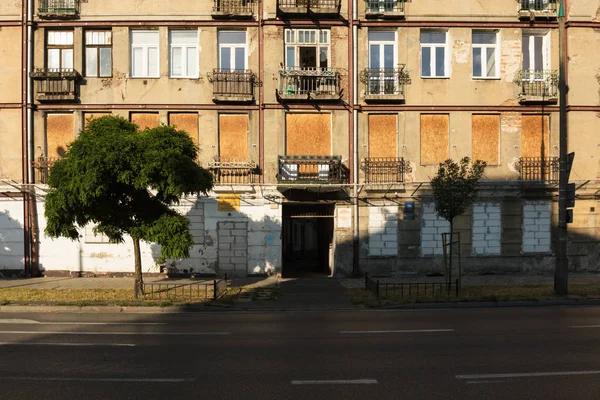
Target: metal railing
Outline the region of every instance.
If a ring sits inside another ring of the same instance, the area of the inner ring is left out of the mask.
[[[32,161],[32,165],[36,172],[35,177],[35,182],[44,184],[48,183],[49,171],[54,164],[58,159],[57,157],[52,157],[40,156],[34,161]]]
[[[365,183],[403,183],[405,180],[405,173],[410,172],[411,170],[410,163],[402,158],[366,158],[361,161],[361,168],[365,174]]]
[[[366,14],[403,14],[405,7],[405,0],[366,0]]]
[[[78,72],[72,69],[53,69],[44,68],[33,71],[30,75],[36,82],[36,98],[39,100],[74,100],[78,94],[78,81],[81,76]]]
[[[170,283],[152,283],[148,284],[144,283],[144,293],[147,298],[154,300],[172,300],[176,301],[195,300],[216,300],[222,296],[227,290],[227,275],[225,274],[224,278],[216,279],[211,282],[185,283],[184,284]]]
[[[220,185],[251,184],[255,182],[255,177],[258,175],[257,166],[253,161],[231,160],[218,158],[208,163],[208,168],[213,174],[215,178],[215,184]]]
[[[254,12],[255,0],[213,0],[213,14],[226,15],[230,15],[234,16],[239,15],[252,15]]]
[[[458,279],[453,282],[411,282],[389,283],[382,283],[369,277],[365,272],[365,290],[374,294],[377,299],[384,298],[424,298],[447,297],[453,296],[458,297],[460,293],[460,285]]]
[[[520,174],[520,180],[525,181],[557,182],[559,178],[560,167],[559,158],[557,157],[521,157],[517,163],[516,167]]]
[[[556,100],[558,96],[558,71],[554,70],[527,70],[519,72],[517,83],[522,87],[519,96],[522,99],[529,99],[527,98],[541,99]]]
[[[325,96],[340,97],[340,75],[337,69],[333,68],[313,68],[287,67],[280,71],[279,94],[281,97],[308,96],[314,97]]]
[[[405,89],[405,85],[410,83],[411,81],[409,74],[404,68],[368,69],[363,70],[360,76],[361,81],[365,84],[365,95],[368,96],[386,95],[395,96],[404,96]]]
[[[38,14],[42,17],[48,16],[67,17],[74,17],[79,14],[80,6],[80,0],[39,0]]]
[[[558,7],[558,0],[520,0],[520,11],[524,11],[528,12],[530,11],[539,12],[541,11],[551,13],[557,13]]]
[[[214,69],[210,79],[213,84],[213,96],[217,99],[243,100],[252,99],[254,92],[255,77],[254,73],[250,70],[233,71]]]
[[[278,182],[309,183],[343,183],[346,179],[343,168],[341,156],[279,156],[279,167]]]
[[[279,9],[286,11],[289,9],[297,9],[301,8],[307,11],[310,9],[313,10],[323,9],[340,11],[341,4],[341,0],[278,0],[277,4]]]

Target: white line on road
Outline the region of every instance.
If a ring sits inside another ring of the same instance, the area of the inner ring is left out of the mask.
[[[476,381],[468,381],[465,383],[470,384],[490,384],[501,383],[508,382],[504,380],[478,380]]]
[[[574,329],[585,328],[600,328],[600,325],[586,325],[582,326],[572,326],[569,328],[576,328]]]
[[[0,331],[0,334],[28,334],[51,335],[133,335],[137,336],[141,335],[160,336],[205,336],[216,335],[220,336],[225,335],[230,335],[230,332],[84,332],[62,331]]]
[[[129,382],[152,383],[173,383],[194,382],[196,378],[158,378],[154,379],[150,378],[138,378],[140,379],[132,378],[72,378],[50,377],[37,377],[33,378],[29,377],[20,377],[10,376],[8,377],[0,377],[0,381],[5,380],[24,380],[47,381],[58,381],[81,382]]]
[[[375,379],[357,379],[355,380],[292,380],[291,383],[293,385],[334,385],[355,384],[376,384],[379,382]]]
[[[141,323],[137,322],[133,323],[127,322],[48,322],[31,320],[23,319],[0,319],[0,325],[5,324],[13,324],[24,325],[28,324],[37,325],[81,325],[100,326],[123,325],[130,325],[134,326],[138,325],[143,326],[166,325],[166,323]]]
[[[46,346],[69,347],[135,347],[137,344],[125,343],[42,343],[20,342],[0,342],[0,346]]]
[[[508,378],[536,377],[562,376],[585,375],[593,375],[600,374],[600,370],[588,370],[586,371],[569,371],[547,372],[518,373],[510,373],[488,374],[473,374],[455,375],[456,379],[492,379],[499,378],[497,379]]]
[[[360,331],[340,331],[341,334],[376,334],[397,333],[426,333],[449,332],[454,332],[454,329],[421,329],[419,330],[382,330]]]

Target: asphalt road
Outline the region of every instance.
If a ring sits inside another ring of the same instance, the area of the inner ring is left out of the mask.
[[[600,399],[600,307],[549,307],[533,308],[420,311],[356,311],[332,312],[129,314],[74,313],[0,313],[0,399],[310,399]]]

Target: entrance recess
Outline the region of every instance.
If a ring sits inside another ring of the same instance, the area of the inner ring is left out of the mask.
[[[335,204],[293,203],[283,204],[283,226],[282,237],[283,264],[282,273],[283,277],[306,277],[329,276],[331,272],[331,247],[333,243]]]

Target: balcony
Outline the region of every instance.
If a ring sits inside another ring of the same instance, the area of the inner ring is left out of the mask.
[[[213,85],[213,101],[218,102],[250,102],[254,101],[254,94],[255,76],[251,70],[235,71],[226,71],[215,69],[209,79]]]
[[[347,179],[341,159],[341,156],[279,156],[279,166],[278,183],[307,184],[338,184],[345,183]]]
[[[213,0],[212,18],[250,18],[254,15],[255,0]]]
[[[280,99],[289,100],[339,100],[341,97],[340,80],[340,75],[336,68],[309,68],[287,67],[280,72],[279,88],[277,94]]]
[[[558,157],[523,157],[525,158],[520,158],[516,165],[516,169],[519,171],[520,175],[519,179],[522,181],[534,181],[551,183],[554,182],[558,182],[559,176],[560,166]]]
[[[36,183],[47,184],[48,181],[49,171],[54,164],[59,158],[42,156],[31,162],[31,163],[36,172],[34,178]]]
[[[536,18],[551,19],[557,19],[558,1],[556,0],[520,0],[519,5],[519,19],[526,19],[535,20]]]
[[[557,103],[558,99],[558,73],[555,69],[551,71],[547,70],[543,71],[528,70],[526,71],[520,71],[515,79],[516,83],[520,86],[520,91],[518,97],[520,103]]]
[[[411,172],[410,164],[402,158],[366,158],[361,161],[361,170],[364,171],[366,184],[380,184],[401,183],[405,183],[405,174]]]
[[[80,4],[80,0],[39,0],[38,15],[40,18],[47,19],[74,19],[79,17]]]
[[[214,175],[216,185],[225,185],[229,186],[254,184],[258,174],[257,165],[253,161],[233,160],[220,159],[218,158],[208,163],[207,167]]]
[[[341,0],[278,0],[278,11],[283,14],[323,14],[328,15],[339,14],[341,5]]]
[[[404,17],[405,13],[405,4],[406,0],[365,0],[366,4],[365,16],[368,18],[400,18]]]
[[[405,85],[411,82],[408,72],[403,68],[393,69],[365,69],[360,75],[361,82],[365,85],[365,101],[380,102],[399,102],[404,101]]]
[[[50,69],[45,68],[38,69],[30,74],[31,78],[36,81],[36,100],[41,102],[48,101],[57,101],[72,102],[77,101],[79,93],[79,82],[81,75],[76,71],[72,69]]]

